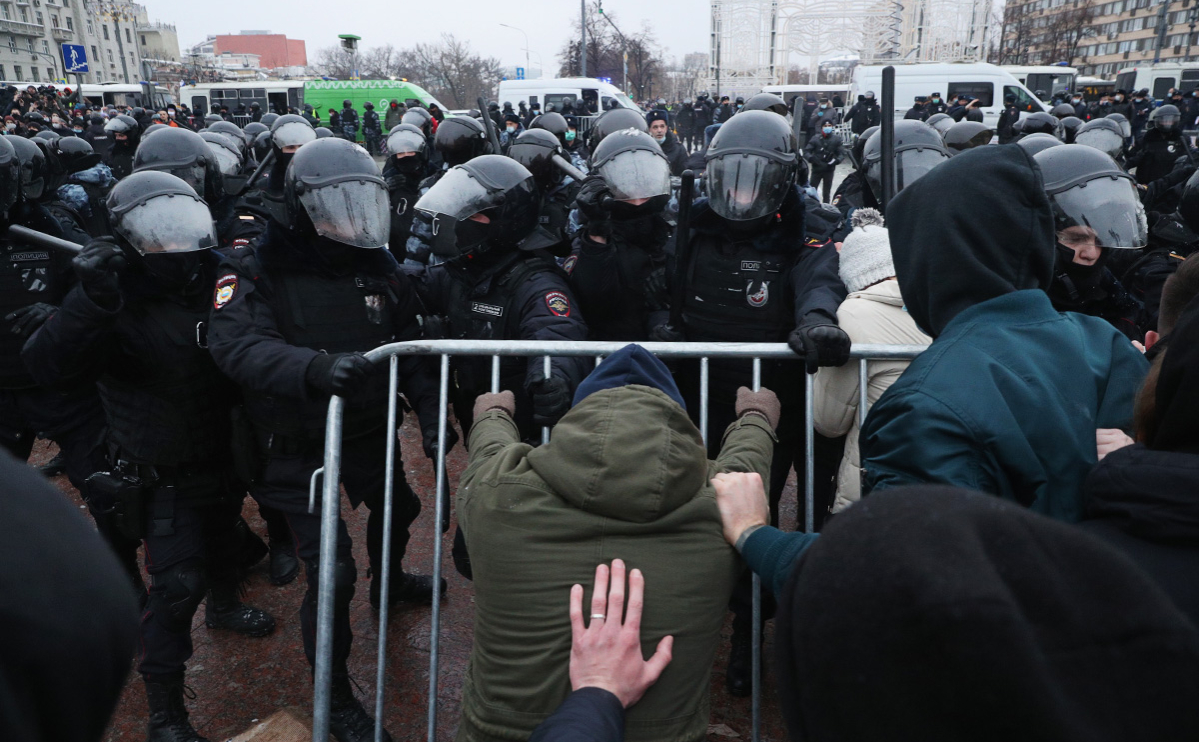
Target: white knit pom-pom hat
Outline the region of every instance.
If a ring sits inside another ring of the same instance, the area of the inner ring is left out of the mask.
[[[839,275],[850,294],[895,275],[889,242],[889,234],[884,225],[884,218],[877,210],[870,208],[859,208],[854,211],[851,221],[853,229],[843,242],[839,257]]]

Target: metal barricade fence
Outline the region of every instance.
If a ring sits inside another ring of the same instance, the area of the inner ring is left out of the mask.
[[[439,657],[440,597],[443,551],[442,523],[444,503],[440,494],[447,485],[445,450],[448,422],[450,361],[451,356],[491,356],[491,391],[500,391],[500,357],[543,357],[546,377],[553,357],[594,357],[597,367],[604,358],[629,344],[625,342],[460,340],[428,340],[388,344],[366,353],[369,360],[390,363],[387,450],[385,464],[384,526],[380,597],[375,696],[375,741],[381,742],[384,725],[384,675],[386,655],[395,451],[399,357],[409,355],[439,356],[439,409],[434,528],[433,600],[431,617],[427,733],[428,742],[435,742]],[[333,396],[328,409],[324,466],[312,474],[308,511],[315,511],[318,475],[322,481],[317,632],[312,740],[322,742],[328,740],[332,662],[334,580],[340,500],[340,469],[344,399]],[[813,376],[803,373],[799,358],[784,343],[645,343],[640,345],[660,358],[700,360],[700,433],[707,445],[709,359],[744,359],[752,364],[754,389],[759,388],[761,360],[792,360],[805,386],[805,461],[803,525],[810,533],[814,523],[814,434]],[[864,425],[867,409],[868,362],[874,360],[911,360],[924,350],[924,345],[853,345],[850,358],[859,362],[859,426]],[[760,740],[761,667],[760,642],[761,620],[760,581],[757,575],[753,576],[752,742]],[[543,444],[550,440],[550,428],[542,428]]]

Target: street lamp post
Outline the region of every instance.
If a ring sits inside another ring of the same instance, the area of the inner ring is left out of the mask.
[[[136,14],[132,7],[127,3],[111,0],[106,0],[99,4],[101,17],[113,21],[119,54],[121,58],[123,76],[125,84],[130,82],[127,61],[125,57],[119,22],[123,20],[136,20]]]
[[[526,77],[530,68],[529,55],[529,41],[527,33],[522,29],[501,22],[499,25],[512,30],[516,30],[524,35],[525,39],[525,46],[524,50],[526,54],[526,64],[525,71]]]

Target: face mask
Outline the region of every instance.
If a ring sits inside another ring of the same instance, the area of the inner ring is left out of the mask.
[[[1073,104],[1077,104],[1081,102],[1081,99],[1076,97],[1071,99]]]
[[[565,140],[569,142],[570,141],[574,141],[576,136],[576,131],[568,130],[565,134]]]
[[[151,255],[143,257],[145,268],[152,275],[166,285],[175,287],[188,285],[195,276],[201,264],[204,254],[200,251],[177,254],[163,254]]]
[[[829,105],[825,104],[821,104],[820,108],[823,109],[827,109]]]
[[[508,125],[507,130],[510,133],[514,133],[518,127],[514,126],[509,126]]]
[[[1108,106],[1112,105],[1112,103],[1109,99],[1109,101],[1102,101],[1101,104],[1103,106]]]
[[[826,126],[824,127],[823,128],[823,133],[827,135],[832,133],[834,129],[830,126]]]
[[[934,104],[938,104],[940,103],[940,99],[938,98],[933,98],[932,101]]]
[[[663,135],[659,136],[654,136],[653,139],[660,144],[664,142],[666,137],[664,133]]]
[[[73,128],[74,133],[79,134],[83,133],[84,130],[79,128],[75,128],[74,130]]]
[[[15,130],[17,124],[13,123],[6,123],[5,126],[6,130],[11,131]]]

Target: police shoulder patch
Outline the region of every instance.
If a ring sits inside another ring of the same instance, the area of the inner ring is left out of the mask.
[[[545,299],[546,305],[550,312],[556,316],[565,317],[569,317],[571,309],[569,301],[565,294],[554,291],[546,294]]]
[[[214,309],[220,309],[232,300],[236,293],[238,278],[236,274],[229,273],[218,278],[215,289],[213,303]]]
[[[573,254],[566,258],[562,266],[563,270],[569,275],[572,274],[574,268],[577,262],[577,255]]]

